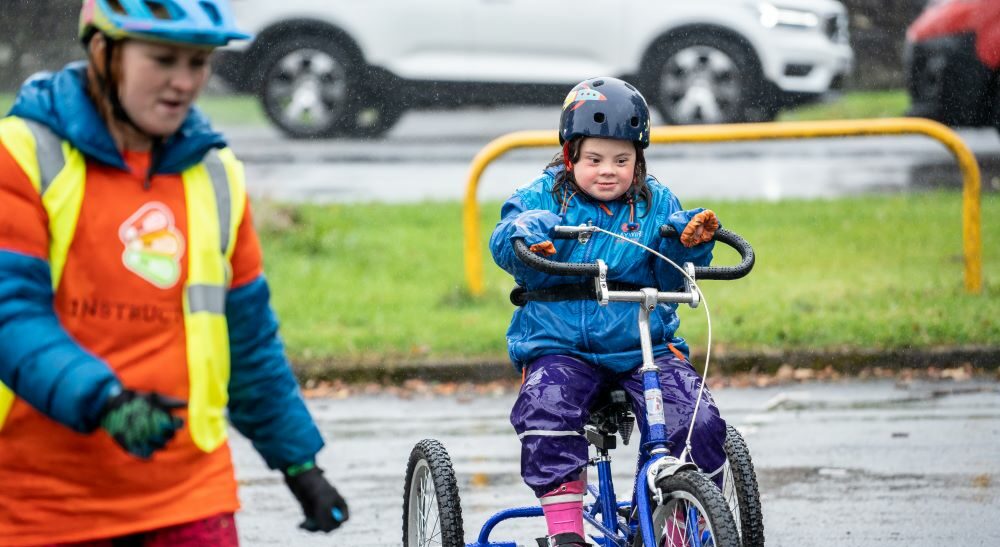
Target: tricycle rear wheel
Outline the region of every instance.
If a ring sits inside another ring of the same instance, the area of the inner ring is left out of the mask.
[[[735,428],[730,425],[727,429],[725,448],[727,459],[724,469],[723,480],[723,494],[733,515],[740,534],[743,547],[764,547],[765,541],[761,503],[755,471],[746,442]]]
[[[457,483],[451,461],[443,445],[434,439],[425,439],[416,444],[412,450],[408,462],[405,482],[403,512],[403,547],[425,547],[429,546],[464,547],[464,537],[461,506]]]

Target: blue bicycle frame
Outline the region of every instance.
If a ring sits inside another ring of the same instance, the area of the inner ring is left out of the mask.
[[[584,518],[603,536],[592,538],[604,547],[629,547],[638,532],[642,538],[642,546],[651,547],[655,545],[652,511],[651,491],[654,487],[653,480],[664,468],[674,472],[684,469],[696,469],[696,465],[671,457],[667,444],[668,437],[664,419],[662,393],[659,381],[659,370],[654,361],[649,326],[650,311],[660,302],[687,303],[695,307],[700,301],[697,292],[686,286],[687,292],[660,292],[649,287],[638,291],[608,291],[605,283],[602,293],[607,297],[602,303],[611,301],[636,302],[641,305],[638,317],[643,364],[640,370],[643,380],[646,420],[646,426],[640,451],[639,470],[634,479],[633,499],[636,509],[626,521],[619,519],[619,508],[632,508],[632,502],[617,502],[611,471],[611,461],[606,450],[601,450],[593,462],[598,471],[598,487],[588,486],[588,490],[596,500],[584,508]],[[540,506],[505,509],[490,517],[481,529],[477,541],[465,547],[517,547],[515,542],[490,542],[489,536],[495,526],[506,519],[544,516]],[[691,526],[696,526],[696,516],[688,519]],[[691,529],[691,537],[697,537],[695,529]],[[599,277],[606,280],[606,274]]]

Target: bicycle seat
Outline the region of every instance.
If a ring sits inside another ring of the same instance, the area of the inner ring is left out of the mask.
[[[606,393],[593,405],[588,422],[585,427],[585,433],[589,442],[600,449],[606,450],[616,448],[614,434],[620,435],[624,445],[628,445],[634,427],[635,419],[625,391],[621,389],[616,389]]]

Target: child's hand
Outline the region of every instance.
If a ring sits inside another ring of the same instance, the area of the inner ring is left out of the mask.
[[[557,253],[554,244],[550,241],[546,241],[529,246],[529,250],[532,252],[544,256],[551,256]]]
[[[560,225],[562,218],[549,210],[527,210],[519,214],[513,223],[514,229],[510,239],[523,238],[525,242],[533,252],[538,252],[547,243],[551,252],[543,251],[546,255],[554,254],[555,250],[550,240],[550,235],[554,227]]]
[[[699,244],[711,241],[720,224],[715,214],[712,210],[704,210],[693,217],[688,223],[679,238],[680,242],[686,247],[692,247]]]

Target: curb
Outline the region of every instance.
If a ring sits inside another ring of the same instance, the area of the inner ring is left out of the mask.
[[[955,347],[829,350],[815,351],[806,350],[739,352],[714,352],[710,365],[713,374],[722,376],[748,372],[774,374],[782,367],[804,368],[816,370],[831,369],[846,375],[857,374],[867,369],[917,369],[967,367],[984,370],[1000,370],[1000,346],[957,346]],[[401,384],[409,380],[481,383],[515,379],[518,375],[508,360],[464,360],[429,362],[388,362],[367,364],[304,360],[296,362],[293,367],[300,382],[339,381],[349,383]],[[696,352],[691,356],[696,367],[700,370],[705,356]]]

